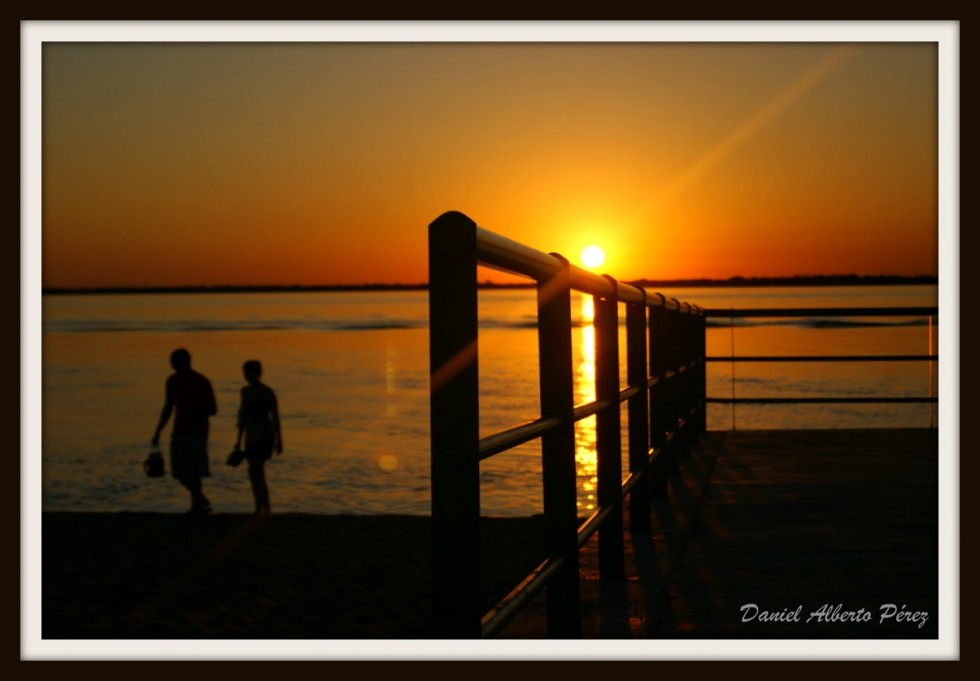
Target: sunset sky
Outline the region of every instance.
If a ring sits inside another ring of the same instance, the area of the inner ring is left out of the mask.
[[[598,243],[607,253],[603,269],[621,280],[813,274],[937,274],[939,264],[937,121],[938,50],[935,42],[353,42],[96,42],[47,42],[42,46],[42,284],[46,287],[418,283],[426,281],[426,226],[445,210],[461,210],[487,229],[576,262],[583,247]]]

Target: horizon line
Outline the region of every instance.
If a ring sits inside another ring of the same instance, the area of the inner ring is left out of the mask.
[[[174,293],[265,292],[427,290],[429,283],[386,283],[377,282],[356,284],[227,284],[207,285],[195,284],[73,287],[55,286],[42,288],[41,295],[115,293]],[[755,277],[735,276],[724,279],[699,278],[683,279],[639,279],[622,282],[640,287],[660,286],[673,288],[725,286],[733,287],[787,286],[880,285],[931,284],[938,283],[938,275],[875,275],[837,274],[833,275],[797,275],[782,277]],[[477,287],[483,289],[513,289],[532,288],[536,285],[535,281],[503,283],[487,280],[477,282]]]

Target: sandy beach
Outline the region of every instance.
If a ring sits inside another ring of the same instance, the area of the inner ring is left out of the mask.
[[[339,516],[286,514],[257,519],[247,515],[217,514],[192,520],[179,515],[146,513],[48,513],[43,514],[42,635],[45,639],[319,639],[431,638],[430,518],[422,516]],[[523,518],[485,518],[481,527],[484,607],[488,610],[543,559],[542,517]]]

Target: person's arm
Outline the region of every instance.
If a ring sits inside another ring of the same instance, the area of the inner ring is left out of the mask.
[[[217,404],[215,395],[210,381],[208,381],[207,384],[209,404],[208,405],[208,410],[209,416],[213,416],[217,414]]]
[[[152,445],[155,447],[159,446],[159,441],[160,435],[170,418],[174,405],[173,401],[169,394],[168,394],[161,412],[157,427],[151,440]]]
[[[281,454],[283,450],[283,447],[279,414],[277,400],[275,393],[270,388],[269,392],[270,402],[270,413],[274,428],[275,436],[275,450],[277,454]]]
[[[236,450],[240,450],[244,431],[243,410],[244,404],[244,387],[241,392],[240,405],[236,424],[237,436],[234,448]]]

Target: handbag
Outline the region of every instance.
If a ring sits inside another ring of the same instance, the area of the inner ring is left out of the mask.
[[[164,459],[158,447],[154,447],[143,464],[144,471],[148,477],[155,478],[165,476],[165,464]]]
[[[226,465],[236,467],[246,458],[245,451],[235,448],[228,456],[226,460]]]

